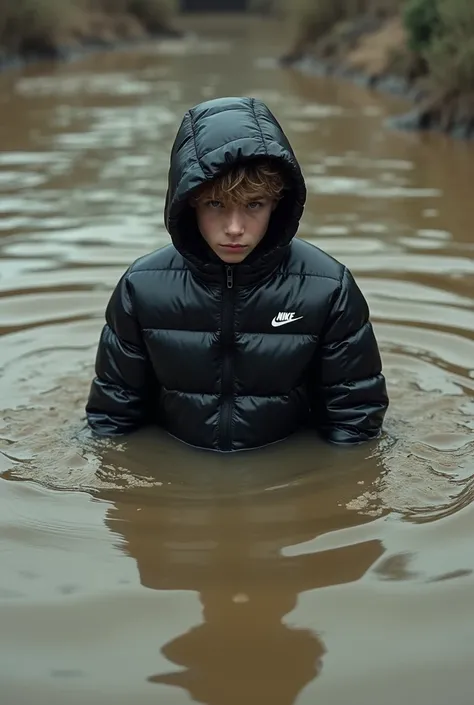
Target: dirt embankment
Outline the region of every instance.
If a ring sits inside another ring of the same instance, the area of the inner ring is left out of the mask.
[[[282,58],[282,63],[311,73],[335,76],[352,80],[372,88],[407,96],[415,105],[408,113],[395,118],[391,121],[396,127],[419,130],[440,130],[455,137],[474,140],[474,66],[471,72],[464,67],[460,70],[459,58],[455,57],[453,47],[445,57],[438,47],[433,54],[413,50],[405,21],[400,12],[378,17],[369,13],[337,22],[315,41],[297,40],[291,51]]]
[[[43,59],[62,59],[82,51],[111,47],[126,42],[136,42],[150,37],[179,36],[180,32],[176,29],[168,0],[96,0],[2,0],[0,11],[0,69],[14,64]]]

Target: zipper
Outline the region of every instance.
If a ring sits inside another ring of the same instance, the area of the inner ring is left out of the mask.
[[[234,340],[234,307],[233,270],[232,266],[226,265],[225,270],[226,285],[223,291],[222,320],[222,337],[221,341],[223,348],[222,385],[221,393],[222,395],[222,402],[219,433],[219,449],[226,451],[231,450],[232,444],[232,432],[231,427],[232,419],[233,397],[233,352],[232,348]]]
[[[233,270],[231,266],[226,266],[226,280],[228,290],[233,288]]]

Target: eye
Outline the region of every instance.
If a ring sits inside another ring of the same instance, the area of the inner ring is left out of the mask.
[[[247,204],[247,208],[250,210],[257,210],[263,207],[263,202],[259,201],[252,201]]]
[[[217,209],[223,206],[222,202],[218,200],[208,200],[206,204],[209,208],[213,209]]]

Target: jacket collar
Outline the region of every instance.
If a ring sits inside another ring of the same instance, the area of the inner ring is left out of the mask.
[[[234,265],[228,265],[214,255],[207,261],[191,256],[185,256],[184,258],[190,270],[197,279],[226,287],[228,267],[232,267],[233,275],[233,286],[248,287],[265,281],[277,269],[288,254],[291,246],[287,245],[273,249],[250,261]]]

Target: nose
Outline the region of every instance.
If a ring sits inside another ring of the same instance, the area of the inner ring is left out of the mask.
[[[226,235],[233,237],[237,237],[243,235],[245,229],[243,216],[238,208],[231,208],[228,212],[228,216],[226,220],[225,227],[225,231]]]

